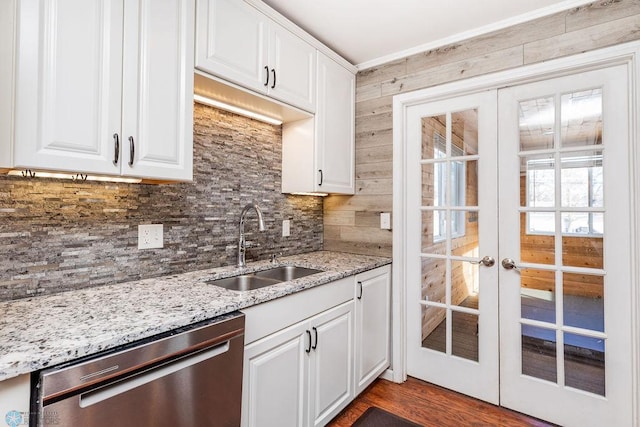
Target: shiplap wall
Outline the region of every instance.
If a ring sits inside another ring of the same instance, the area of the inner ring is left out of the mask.
[[[366,254],[392,256],[392,232],[379,229],[379,213],[392,211],[392,96],[399,94],[467,78],[514,68],[534,63],[640,39],[640,0],[604,0],[484,35],[398,60],[359,72],[357,76],[356,103],[356,194],[352,196],[331,196],[324,199],[324,249]]]

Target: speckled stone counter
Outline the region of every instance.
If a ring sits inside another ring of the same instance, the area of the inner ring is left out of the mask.
[[[0,303],[0,381],[115,347],[177,328],[317,286],[390,263],[389,258],[322,251],[281,258],[276,265],[294,265],[323,270],[323,272],[259,289],[243,292],[230,291],[204,282],[208,280],[271,268],[275,265],[267,261],[251,263],[245,268],[225,267],[61,293],[53,295]]]

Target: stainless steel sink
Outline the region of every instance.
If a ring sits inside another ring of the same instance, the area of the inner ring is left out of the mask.
[[[322,272],[323,271],[319,270],[302,267],[291,266],[287,265],[288,266],[283,266],[277,267],[267,270],[256,272],[255,275],[262,278],[266,278],[273,279],[281,281],[288,281],[314,274]]]
[[[238,291],[247,291],[257,289],[282,282],[274,279],[259,277],[252,274],[246,274],[248,275],[243,275],[226,278],[207,281],[206,283],[222,287],[229,290]]]
[[[255,273],[236,276],[221,279],[209,280],[206,283],[222,287],[229,290],[238,291],[248,291],[261,288],[275,284],[292,280],[314,274],[322,272],[321,270],[312,269],[303,267],[289,266],[281,266],[270,269],[261,271]]]

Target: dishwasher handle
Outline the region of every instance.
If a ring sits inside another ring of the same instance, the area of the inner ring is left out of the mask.
[[[200,351],[181,358],[160,366],[155,367],[115,382],[115,383],[101,387],[95,390],[89,391],[80,395],[79,404],[80,408],[85,408],[94,405],[138,387],[160,379],[176,372],[194,365],[203,361],[217,357],[229,351],[230,345],[230,341],[226,342],[211,348]]]

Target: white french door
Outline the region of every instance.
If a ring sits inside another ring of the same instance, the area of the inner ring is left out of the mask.
[[[407,140],[415,142],[407,146],[407,210],[406,233],[407,257],[407,340],[410,347],[407,353],[408,374],[493,403],[498,403],[498,275],[496,266],[489,267],[497,255],[497,153],[496,90],[411,107],[407,113]]]
[[[501,404],[564,425],[631,425],[631,398],[632,394],[630,212],[629,145],[629,95],[626,66],[620,66],[499,90],[500,260],[513,259],[516,268],[510,268],[509,260],[499,268],[500,304]]]
[[[406,188],[404,241],[406,261],[407,374],[475,397],[563,425],[632,425],[631,266],[631,189],[629,163],[629,97],[627,66],[617,66],[495,90],[417,104],[406,108],[405,184]]]

